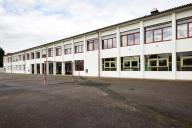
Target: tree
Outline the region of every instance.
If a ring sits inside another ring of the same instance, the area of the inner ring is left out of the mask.
[[[3,58],[5,54],[4,50],[0,47],[0,67],[3,67]]]

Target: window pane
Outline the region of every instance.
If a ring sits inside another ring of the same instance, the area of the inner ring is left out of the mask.
[[[112,48],[113,39],[108,39],[108,48]]]
[[[154,41],[162,41],[162,29],[156,29],[158,30],[154,30]]]
[[[105,63],[105,67],[109,67],[109,63]]]
[[[103,49],[107,49],[107,40],[103,40]]]
[[[135,35],[132,34],[130,35],[128,35],[128,45],[133,45],[134,44],[134,40],[133,36]]]
[[[187,58],[183,59],[183,66],[188,66],[192,67],[192,56],[191,58]]]
[[[114,67],[112,68],[116,67],[115,64],[115,62],[111,62],[111,67]]]
[[[166,59],[163,59],[159,60],[159,66],[167,66],[167,60]]]
[[[153,31],[147,31],[146,34],[146,43],[150,43],[153,42]]]
[[[163,40],[171,40],[172,32],[171,31],[171,27],[167,27],[169,28],[163,28]]]
[[[135,44],[140,44],[140,33],[136,33],[135,36]]]
[[[192,34],[192,23],[189,23],[189,35],[191,38]]]
[[[132,61],[132,67],[137,67],[138,66],[138,62],[136,61]]]
[[[155,60],[150,60],[150,66],[157,66],[157,61]]]
[[[122,40],[121,45],[123,46],[127,46],[127,36],[121,36],[121,42]]]
[[[130,67],[130,61],[126,61],[125,63],[124,61],[124,66],[126,67]]]
[[[186,38],[187,36],[187,24],[180,24],[182,25],[178,25],[177,28],[177,38]]]
[[[88,50],[91,51],[93,50],[93,42],[88,42]]]
[[[113,48],[116,48],[116,38],[113,38]]]

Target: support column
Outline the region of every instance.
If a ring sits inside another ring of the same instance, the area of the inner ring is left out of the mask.
[[[34,74],[37,74],[37,65],[38,64],[34,63]]]
[[[144,25],[143,21],[140,21],[140,64],[141,78],[144,78],[145,65],[144,52]]]
[[[46,72],[48,76],[49,74],[49,64],[50,63],[46,62]]]
[[[74,75],[75,68],[74,59],[74,39],[72,39],[72,50],[71,48],[72,52],[71,50],[72,54],[72,75]]]
[[[53,75],[56,75],[56,70],[57,66],[56,68],[56,62],[54,60],[53,65]]]
[[[176,18],[175,13],[172,13],[172,73],[173,79],[176,79],[176,69],[177,71],[176,67],[177,69],[176,64]]]
[[[101,57],[102,43],[101,34],[102,33],[98,32],[98,77],[102,76],[101,75],[102,67],[101,68],[102,62]]]
[[[62,62],[62,75],[65,75],[65,62]]]
[[[116,29],[116,33],[117,45],[116,43],[117,47],[117,53],[118,51],[117,56],[117,67],[118,77],[120,77],[121,67],[120,54],[120,31],[118,26]]]

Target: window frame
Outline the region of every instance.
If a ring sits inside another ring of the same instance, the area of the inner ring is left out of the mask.
[[[57,46],[56,48],[55,46],[55,56],[62,56],[62,47],[61,46]],[[59,50],[61,51],[56,51]],[[59,53],[60,53],[60,54],[59,55]]]
[[[164,39],[164,29],[167,28],[172,28],[172,26],[171,21],[163,23],[162,23],[150,26],[146,26],[145,28],[144,35],[145,40],[144,41],[145,44],[155,43],[162,42],[170,41],[173,39]],[[157,41],[155,41],[155,34],[154,34],[156,30],[161,30],[161,40]],[[152,31],[152,42],[147,42],[146,33],[150,31]],[[146,29],[148,28],[152,28],[154,29],[146,30]],[[171,24],[167,26],[163,26],[164,25],[166,25],[167,24]],[[163,27],[159,27],[157,26],[161,26]],[[157,27],[157,28],[153,28],[153,27]],[[172,30],[171,33],[172,35]]]
[[[86,41],[87,45],[87,51],[91,51],[98,50],[98,38],[93,38],[95,39],[90,39]],[[94,45],[92,46],[92,50],[90,50],[88,45],[90,44]],[[97,46],[97,47],[96,48],[96,46]]]
[[[179,19],[176,21],[176,38],[177,40],[182,39],[192,38],[192,34],[190,37],[189,32],[189,24],[192,24],[192,21],[188,21],[185,20],[192,19],[192,17],[187,17],[189,18]],[[178,26],[181,25],[182,25],[185,24],[187,25],[187,36],[185,37],[179,38],[178,35]],[[182,21],[186,21],[186,22],[182,23],[178,23]]]
[[[84,60],[75,60],[75,71],[84,71]],[[82,66],[80,69],[79,65]]]
[[[102,68],[103,66],[102,71],[117,71],[117,58],[115,57],[113,58],[102,58]],[[112,63],[114,63],[115,67],[112,66]],[[109,66],[106,66],[106,64],[109,64]],[[109,59],[107,62],[106,59]],[[111,59],[115,59],[116,60],[111,60]],[[108,69],[110,70],[105,70]],[[113,69],[115,70],[112,70]]]
[[[84,51],[84,44],[81,42],[76,42],[78,43],[74,43],[74,54],[83,53]]]
[[[133,32],[128,34],[123,34],[120,36],[121,42],[121,47],[131,46],[136,45],[140,45],[140,38],[139,40],[139,44],[134,43],[136,42],[136,38],[135,38],[137,33],[138,35],[139,33],[139,38],[140,36],[140,32]],[[129,46],[128,37],[129,36],[132,35],[133,37],[133,43],[130,45]],[[122,40],[123,41],[122,39],[125,35],[126,39],[126,45],[123,46]]]
[[[106,39],[102,39],[102,50],[107,49],[117,48],[117,39],[116,36],[115,37],[111,37]],[[112,47],[109,47],[109,46],[108,43],[109,45],[108,41],[111,40],[112,38]],[[105,40],[107,43],[107,47],[105,49],[104,44]],[[116,42],[116,45],[113,44],[115,44]],[[114,42],[114,40],[115,40],[115,41]]]

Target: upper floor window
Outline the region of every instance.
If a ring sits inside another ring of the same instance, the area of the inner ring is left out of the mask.
[[[192,37],[192,17],[189,18],[181,19],[177,21],[177,39],[188,38]]]
[[[21,61],[21,55],[19,55],[19,61]]]
[[[36,53],[36,57],[37,59],[40,58],[40,52],[38,50]]]
[[[48,57],[53,57],[53,48],[49,48],[48,51]]]
[[[31,59],[30,58],[30,54],[28,52],[27,54],[27,60]]]
[[[25,54],[23,54],[22,57],[23,60],[25,60]]]
[[[46,50],[45,48],[43,51],[42,49],[42,58],[46,58],[46,53],[47,55]]]
[[[126,32],[122,32],[121,35],[121,45],[122,47],[126,46],[135,45],[139,45],[140,43],[140,34],[139,29],[135,29],[135,30],[128,31]]]
[[[102,49],[107,49],[116,48],[116,36],[114,33],[113,35],[109,35],[109,36],[102,37]]]
[[[55,48],[56,56],[61,56],[62,54],[62,49],[60,45],[59,47],[57,47]]]
[[[79,43],[75,43],[74,46],[74,52],[77,53],[83,53],[83,42],[77,42]]]
[[[31,59],[34,59],[34,52],[32,52],[31,55]]]
[[[98,48],[98,39],[89,39],[91,40],[87,40],[87,51],[91,51],[99,49]]]
[[[71,44],[68,44],[64,45],[64,54],[71,54],[72,45]]]
[[[171,22],[167,22],[165,23],[159,24],[157,25],[149,26],[145,28],[145,41],[146,45],[147,43],[151,43],[160,42],[167,41],[171,40],[172,36],[171,26]]]

